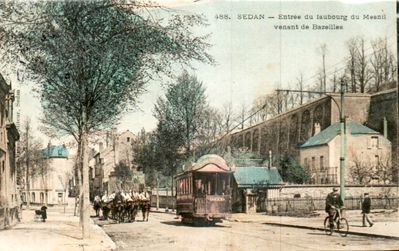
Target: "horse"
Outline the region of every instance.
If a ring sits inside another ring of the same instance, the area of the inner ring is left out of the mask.
[[[149,200],[142,200],[140,203],[140,207],[142,212],[143,220],[144,221],[148,221],[149,214],[151,205]]]
[[[130,222],[134,222],[138,211],[138,207],[139,207],[137,202],[132,200],[125,202],[124,212],[124,216],[127,217],[128,221]]]
[[[110,202],[106,203],[104,203],[106,202],[102,203],[102,207],[101,207],[103,214],[103,220],[107,220],[109,215],[109,213],[111,210],[112,205],[111,204]]]
[[[111,209],[112,211],[112,215],[113,219],[118,221],[119,222],[123,222],[124,220],[124,207],[123,198],[121,194],[122,193],[117,193],[112,201],[112,205]]]
[[[101,201],[94,201],[93,209],[94,209],[96,213],[96,217],[99,217],[100,209],[102,208]]]

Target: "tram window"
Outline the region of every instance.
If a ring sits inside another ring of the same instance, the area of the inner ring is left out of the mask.
[[[194,189],[197,196],[201,196],[205,194],[205,189],[202,179],[198,178],[199,179],[195,179],[195,181],[194,185],[195,185]]]
[[[189,192],[189,180],[190,179],[186,178],[186,194],[190,193]]]
[[[192,192],[192,177],[189,177],[189,194],[193,193]]]
[[[224,182],[222,174],[221,176],[220,174],[217,178],[217,187],[216,185],[217,192],[216,190],[217,194],[218,195],[222,195],[224,191]]]

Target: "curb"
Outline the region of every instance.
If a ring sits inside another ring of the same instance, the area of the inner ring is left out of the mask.
[[[116,249],[116,245],[115,243],[102,228],[93,222],[93,227],[96,231],[101,232],[101,233],[103,236],[103,240],[107,247],[108,248],[104,250],[108,250],[115,251]],[[111,249],[108,249],[109,248]]]
[[[386,235],[373,234],[369,233],[356,232],[352,231],[348,231],[348,234],[355,235],[371,237],[378,238],[383,238],[388,239],[399,240],[399,237]],[[305,229],[317,230],[324,231],[324,228],[318,227],[305,226],[299,225],[295,225],[280,223],[263,223],[263,224],[276,226],[289,227]]]
[[[161,213],[165,214],[176,215],[176,212],[168,211],[170,212],[160,211],[154,210],[150,210],[150,213]]]
[[[106,250],[112,250],[113,251],[117,249],[117,247],[115,243],[102,228],[93,221],[93,219],[90,219],[90,222],[95,231],[99,232],[103,236],[103,240],[107,247],[111,248]]]

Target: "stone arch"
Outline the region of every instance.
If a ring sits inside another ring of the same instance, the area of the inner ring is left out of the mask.
[[[253,130],[252,139],[252,151],[254,152],[258,152],[259,148],[258,146],[259,144],[259,139],[260,133],[259,135],[259,130],[260,129],[256,128]]]
[[[260,143],[260,154],[263,155],[267,155],[268,153],[268,148],[267,150],[268,144],[268,143],[270,135],[268,131],[268,126],[266,125],[267,126],[263,126],[260,131],[261,136],[260,137],[261,142]]]
[[[315,132],[315,128],[314,125],[315,123],[319,123],[321,128],[322,128],[323,122],[323,108],[321,104],[320,104],[316,106],[313,112],[313,119],[312,132],[312,136]]]
[[[305,110],[302,114],[301,119],[301,124],[300,141],[301,143],[305,142],[310,136],[311,130],[312,129],[311,122],[311,115],[309,110]]]
[[[251,150],[251,132],[249,131],[245,133],[245,137],[244,142],[245,144],[243,145],[249,149],[247,150]]]
[[[298,122],[298,118],[297,114],[293,114],[290,118],[289,127],[289,145],[291,149],[289,150],[295,150],[298,142],[298,127],[299,123]]]

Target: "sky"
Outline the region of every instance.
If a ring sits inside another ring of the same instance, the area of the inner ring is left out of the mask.
[[[326,66],[328,79],[333,71],[344,68],[344,58],[346,54],[346,41],[355,36],[363,36],[367,41],[380,37],[387,37],[389,45],[396,54],[396,16],[395,2],[366,1],[347,1],[341,2],[323,1],[319,2],[309,1],[298,2],[278,1],[216,1],[160,0],[159,2],[172,10],[176,14],[203,14],[208,20],[209,26],[197,28],[192,32],[199,35],[210,34],[208,42],[213,45],[209,52],[216,59],[216,65],[208,65],[193,63],[194,70],[188,70],[204,83],[209,103],[214,107],[221,109],[223,105],[231,102],[236,111],[243,105],[249,108],[254,99],[262,95],[272,92],[274,88],[294,88],[295,80],[302,71],[305,83],[311,85],[316,82],[315,73],[321,66],[321,56],[317,49],[322,44],[327,44]],[[129,130],[135,133],[144,127],[148,132],[156,127],[156,120],[152,114],[154,103],[166,90],[160,84],[163,80],[148,83],[147,92],[140,99],[139,107],[134,112],[126,113],[117,127],[119,131]],[[37,97],[33,97],[29,87],[19,87],[21,91],[21,102],[20,106],[21,122],[27,114],[31,116],[33,125],[38,126],[38,117],[40,117],[40,104]],[[342,26],[343,30],[313,30],[313,24]],[[319,20],[316,15],[347,16],[347,20]],[[275,27],[280,25],[301,26],[306,24],[310,29],[280,30]],[[385,19],[375,20],[364,20],[362,15],[385,15]],[[161,18],[167,16],[166,11],[154,11],[153,16]],[[15,78],[12,80],[14,88],[18,88],[18,82]],[[367,43],[366,53],[371,53],[371,46]],[[305,19],[306,15],[313,15],[313,20]],[[255,15],[259,18],[263,15],[264,19],[252,19]],[[351,19],[352,15],[359,16],[359,19]],[[293,15],[301,17],[293,20]],[[39,134],[47,142],[46,136]],[[280,13],[284,19],[279,19]],[[215,17],[226,17],[230,19]],[[247,19],[243,19],[245,14]]]

